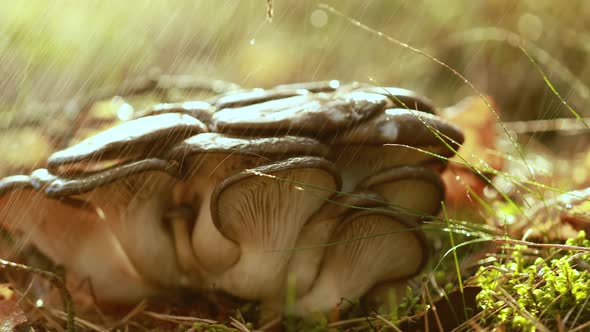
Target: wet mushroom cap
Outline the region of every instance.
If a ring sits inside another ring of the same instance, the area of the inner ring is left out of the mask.
[[[54,173],[58,174],[68,172],[68,166],[80,166],[83,170],[89,164],[98,163],[111,159],[131,160],[142,157],[157,157],[176,143],[190,136],[207,131],[207,126],[200,121],[186,114],[170,113],[144,117],[125,122],[102,132],[66,149],[56,152],[48,158],[48,168]]]
[[[307,90],[299,88],[293,88],[271,89],[267,90],[258,88],[246,91],[231,92],[221,96],[215,97],[213,100],[214,106],[218,109],[241,107],[269,101],[273,100],[286,98],[310,93]]]
[[[440,175],[435,170],[430,167],[420,166],[400,166],[385,170],[367,177],[359,185],[359,189],[371,190],[381,194],[389,204],[389,208],[413,218],[419,219],[438,214],[441,208],[441,203],[444,199],[445,187]]]
[[[371,87],[359,88],[358,91],[382,94],[388,97],[393,106],[397,108],[417,110],[427,113],[435,114],[436,109],[433,103],[427,98],[413,91],[405,89],[393,87],[381,87],[373,86]]]
[[[328,147],[313,139],[295,136],[268,137],[258,138],[247,138],[233,137],[218,133],[203,133],[191,137],[176,145],[166,155],[166,159],[175,160],[182,163],[189,158],[205,154],[222,154],[225,156],[233,156],[237,155],[242,156],[262,157],[268,160],[273,156],[279,156],[286,157],[299,155],[322,156],[328,155]]]
[[[292,83],[279,85],[273,88],[276,90],[294,90],[301,89],[306,90],[313,93],[324,92],[330,92],[334,91],[340,87],[340,82],[337,80],[331,80],[329,81],[318,81],[312,82]]]
[[[382,114],[358,125],[351,129],[337,136],[334,141],[334,144],[350,145],[355,144],[369,145],[398,144],[408,145],[413,147],[430,146],[439,146],[444,144],[442,140],[456,149],[463,143],[464,137],[461,129],[454,125],[435,115],[419,111],[396,108],[394,109],[388,109]]]
[[[361,123],[347,131],[339,134],[333,139],[330,159],[334,160],[343,177],[344,191],[351,191],[368,174],[374,173],[395,166],[424,164],[440,158],[444,159],[453,155],[463,141],[463,135],[460,129],[435,115],[414,110],[398,109],[389,109],[381,114]],[[436,136],[433,132],[437,132]]]
[[[89,192],[95,189],[136,174],[149,171],[157,171],[165,173],[172,177],[180,177],[181,174],[178,165],[165,160],[153,158],[125,163],[112,167],[103,171],[89,174],[81,174],[77,177],[64,177],[51,174],[47,169],[39,169],[33,172],[30,177],[30,181],[34,187],[38,188],[42,187],[44,193],[51,197],[62,197],[81,194]]]
[[[320,93],[316,94],[308,94],[279,99],[237,108],[224,108],[213,114],[211,126],[214,131],[242,136],[256,136],[261,135],[274,136],[287,134],[291,135],[317,137],[328,136],[334,132],[352,126],[356,123],[361,122],[373,115],[383,111],[387,103],[387,98],[379,94],[374,94],[354,91],[349,93],[335,94]]]
[[[163,114],[170,113],[185,114],[197,119],[205,124],[209,122],[215,108],[209,103],[202,101],[187,101],[189,102],[173,103],[168,103],[158,104],[148,109],[138,112],[134,118],[138,118]]]
[[[217,187],[211,198],[211,211],[214,224],[224,236],[237,243],[241,249],[241,256],[237,263],[221,276],[218,283],[222,289],[241,297],[251,299],[275,298],[284,286],[287,265],[292,252],[280,250],[291,248],[295,245],[299,232],[309,218],[340,186],[340,180],[331,163],[324,159],[315,157],[298,157],[248,170],[228,178]]]

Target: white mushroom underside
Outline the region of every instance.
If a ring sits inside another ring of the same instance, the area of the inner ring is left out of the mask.
[[[89,207],[82,208],[57,200],[48,199],[43,194],[29,190],[21,190],[1,198],[6,202],[0,213],[3,227],[13,231],[20,231],[24,236],[19,246],[23,247],[29,242],[33,243],[55,263],[69,267],[83,280],[87,279],[96,291],[97,300],[120,302],[136,301],[156,294],[156,288],[144,280],[134,268],[119,242],[106,223],[99,219],[98,214]]]
[[[339,243],[331,247],[326,251],[320,272],[310,291],[295,303],[295,314],[305,315],[314,312],[327,312],[340,303],[344,297],[343,308],[349,303],[356,301],[377,283],[389,280],[408,277],[416,273],[423,262],[424,250],[420,241],[405,224],[396,221],[393,217],[379,214],[368,214],[348,221],[340,227],[335,237],[331,238],[330,243]]]
[[[404,214],[418,219],[426,217],[431,217],[439,211],[443,197],[443,189],[433,183],[419,179],[406,179],[372,186],[371,189],[382,195],[386,200],[390,208]]]
[[[235,184],[221,193],[218,200],[219,220],[223,232],[240,244],[242,251],[239,261],[221,276],[219,284],[221,288],[232,294],[249,299],[271,298],[278,295],[281,288],[285,287],[286,267],[292,253],[289,249],[294,248],[299,232],[312,213],[316,211],[332,193],[305,186],[299,183],[311,184],[316,187],[337,190],[334,177],[321,169],[309,168],[288,170],[273,173],[271,177],[254,175]]]
[[[175,248],[170,233],[166,228],[163,221],[164,214],[170,205],[173,185],[177,181],[165,173],[159,172],[143,172],[117,181],[111,184],[98,188],[86,195],[87,200],[95,205],[104,214],[104,220],[118,239],[133,264],[141,274],[151,281],[167,287],[176,286],[182,283],[182,273],[177,261]]]
[[[334,157],[336,166],[342,175],[343,187],[343,192],[350,192],[358,185],[361,180],[367,176],[388,168],[403,165],[416,165],[424,163],[431,160],[439,159],[429,153],[443,156],[448,154],[448,148],[442,146],[420,147],[427,152],[420,151],[413,148],[402,146],[383,146],[351,145],[349,146],[343,146],[338,150],[338,154]]]

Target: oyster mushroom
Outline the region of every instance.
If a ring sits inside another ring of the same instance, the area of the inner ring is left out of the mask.
[[[357,125],[349,130],[336,136],[332,143],[333,148],[330,159],[334,160],[343,177],[343,191],[351,191],[367,174],[372,174],[384,169],[400,165],[412,165],[426,163],[438,158],[428,153],[450,158],[463,141],[463,135],[460,129],[455,126],[432,114],[406,109],[387,109],[381,114]],[[425,153],[417,148],[429,152]],[[433,132],[438,133],[438,137]]]
[[[432,216],[438,214],[441,208],[441,203],[444,199],[445,187],[440,175],[435,170],[430,167],[420,166],[400,166],[388,169],[367,177],[361,181],[358,187],[361,189],[373,191],[382,195],[389,204],[390,208],[413,219],[418,220],[428,216]]]
[[[177,165],[164,160],[154,159],[147,159],[139,161],[123,164],[98,173],[86,174],[76,178],[64,178],[39,170],[31,174],[37,182],[46,182],[43,191],[51,197],[66,197],[78,194],[84,201],[93,206],[100,220],[106,224],[119,241],[121,246],[138,272],[150,281],[165,287],[175,287],[185,282],[178,266],[174,244],[163,222],[164,215],[171,205],[173,189],[181,175]]]
[[[214,111],[214,107],[208,103],[203,101],[186,101],[188,102],[158,104],[148,109],[138,112],[135,116],[135,118],[139,118],[148,116],[152,116],[169,113],[175,113],[186,114],[206,124],[209,122]]]
[[[420,272],[427,260],[427,247],[424,235],[418,228],[417,224],[398,215],[384,211],[362,211],[349,216],[338,228],[330,241],[333,245],[326,250],[320,271],[310,291],[294,303],[292,314],[307,315],[314,312],[327,312],[339,305],[339,309],[346,309],[350,303],[356,301],[375,285],[382,282],[387,281],[408,279]]]
[[[310,218],[310,219],[302,229],[297,240],[292,257],[289,262],[288,271],[289,275],[294,277],[297,297],[307,292],[313,283],[316,277],[326,248],[325,246],[329,241],[338,225],[347,215],[351,214],[360,209],[366,209],[383,205],[385,200],[378,194],[367,190],[363,190],[347,194],[341,194],[328,201],[317,211]]]
[[[273,100],[241,107],[221,109],[213,114],[211,124],[213,131],[243,136],[262,135],[274,136],[286,134],[315,137],[328,136],[337,131],[363,121],[373,115],[383,111],[387,103],[387,98],[379,94],[352,91],[348,93],[334,93],[330,94],[324,93],[297,95],[292,97]]]
[[[358,91],[381,94],[388,97],[392,105],[387,108],[408,108],[413,110],[417,110],[422,112],[435,114],[435,106],[429,99],[410,90],[393,87],[384,87],[372,86],[370,87],[359,88]]]
[[[217,109],[231,108],[240,107],[273,100],[307,94],[310,92],[301,88],[296,87],[294,88],[272,89],[264,89],[258,88],[245,91],[240,91],[230,92],[213,98],[209,101],[214,104]]]
[[[96,291],[97,301],[118,302],[138,301],[146,297],[158,294],[158,289],[143,278],[132,265],[121,245],[106,223],[101,220],[93,207],[79,197],[75,196],[50,200],[30,176],[21,175],[8,177],[0,180],[0,225],[14,234],[22,234],[18,237],[20,246],[32,243],[57,264],[65,266],[84,279],[88,279]]]
[[[176,113],[169,113],[143,117],[122,123],[61,151],[56,152],[48,158],[48,169],[55,174],[63,174],[95,171],[99,171],[121,162],[141,158],[158,157],[176,143],[190,136],[207,131],[206,125],[189,115]]]
[[[196,217],[191,240],[196,260],[190,265],[197,265],[214,275],[218,275],[236,262],[240,254],[240,250],[237,244],[223,236],[215,226],[211,216],[211,196],[216,187],[225,179],[246,169],[266,164],[272,161],[300,155],[323,156],[327,154],[327,147],[312,139],[292,136],[247,139],[231,137],[216,133],[203,133],[192,137],[179,144],[169,152],[168,158],[181,164],[187,174],[186,180],[176,186],[175,191],[176,205],[187,204],[193,207]],[[182,226],[188,228],[189,221],[184,221],[188,226]]]
[[[266,299],[276,297],[285,285],[287,267],[291,252],[280,250],[291,248],[296,244],[298,235],[310,217],[340,186],[340,180],[331,163],[324,159],[315,157],[298,157],[259,167],[228,178],[218,186],[212,196],[211,210],[213,221],[222,234],[241,246],[241,254],[238,261],[219,277],[218,283],[220,288],[234,295],[248,299]]]

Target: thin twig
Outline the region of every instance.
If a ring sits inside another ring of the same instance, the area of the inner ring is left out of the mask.
[[[66,287],[63,279],[59,276],[51,272],[28,266],[1,259],[0,260],[0,268],[8,270],[37,274],[48,280],[59,290],[66,313],[66,330],[69,332],[75,332],[75,316],[74,305],[70,294]]]

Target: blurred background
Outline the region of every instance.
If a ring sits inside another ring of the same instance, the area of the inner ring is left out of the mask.
[[[301,1],[273,0],[273,21],[267,19],[267,1],[211,1],[201,0],[153,1],[48,1],[42,0],[4,1],[0,15],[0,142],[6,157],[12,151],[21,152],[24,147],[37,157],[65,143],[42,146],[33,144],[40,129],[28,133],[21,128],[32,123],[54,136],[71,135],[81,108],[72,107],[72,102],[103,91],[118,95],[128,83],[141,77],[184,74],[199,78],[232,82],[244,87],[266,87],[291,82],[334,79],[345,81],[360,81],[412,89],[429,97],[439,106],[452,105],[466,96],[476,94],[464,82],[433,61],[356,26],[347,19],[332,13],[313,0]],[[587,60],[590,49],[590,1],[520,0],[472,1],[404,0],[336,1],[324,0],[325,4],[333,6],[347,16],[437,57],[464,75],[480,90],[491,97],[505,121],[567,117],[573,116],[550,89],[537,69],[518,46],[522,44],[561,94],[575,110],[584,117],[590,92],[586,84],[590,74]],[[141,105],[130,104],[136,108],[160,101],[160,97],[141,101]],[[199,94],[184,94],[167,100],[199,98]],[[585,141],[572,146],[567,148],[581,149],[587,146]],[[112,100],[118,107],[128,101]],[[8,170],[9,159],[0,169]]]

